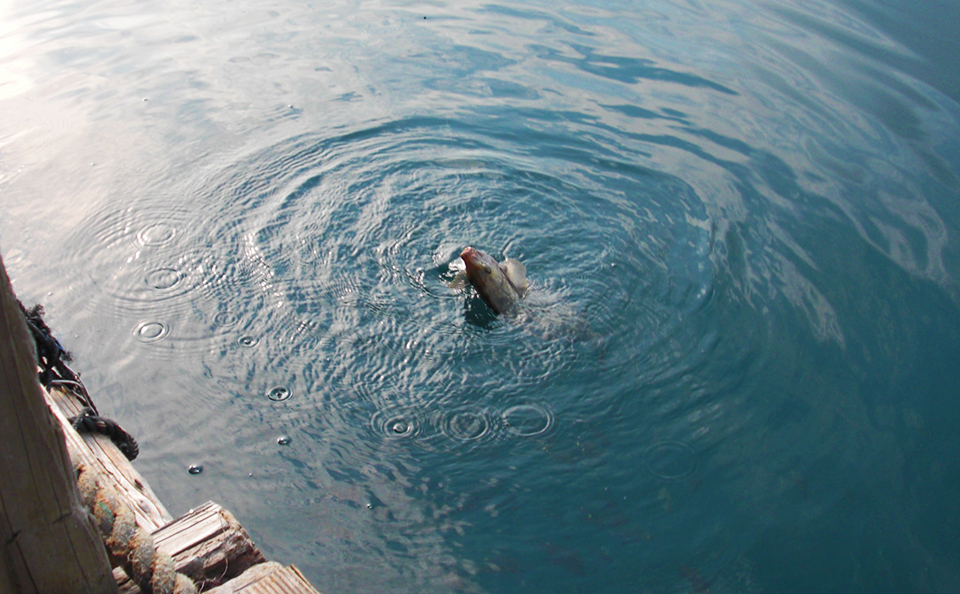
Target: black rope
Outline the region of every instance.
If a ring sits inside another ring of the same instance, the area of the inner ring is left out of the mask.
[[[68,419],[71,424],[78,432],[99,433],[108,436],[121,452],[131,461],[139,455],[139,447],[135,439],[121,428],[115,421],[98,416],[92,408],[85,407],[78,416]]]
[[[80,376],[65,364],[73,359],[70,354],[54,336],[52,332],[43,319],[44,310],[42,306],[38,304],[29,309],[25,308],[22,303],[18,301],[36,345],[39,369],[38,378],[43,387],[65,387],[79,399],[84,406],[97,410],[80,378]]]
[[[108,436],[111,440],[130,461],[138,457],[139,447],[135,439],[127,433],[114,421],[100,417],[96,408],[78,374],[65,364],[71,360],[71,354],[64,349],[42,318],[44,312],[43,307],[39,304],[27,309],[18,301],[36,345],[39,369],[38,378],[41,384],[47,388],[56,387],[67,390],[76,396],[84,406],[80,414],[68,420],[78,432],[100,433]]]

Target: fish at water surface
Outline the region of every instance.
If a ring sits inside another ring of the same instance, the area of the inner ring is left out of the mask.
[[[458,272],[449,284],[450,288],[461,288],[468,283],[474,287],[480,297],[495,314],[504,314],[528,332],[545,340],[561,339],[571,343],[592,342],[603,348],[602,338],[592,330],[589,323],[575,305],[565,302],[559,293],[542,290],[532,290],[527,280],[525,266],[517,260],[508,258],[499,263],[490,255],[472,247],[467,247],[461,252],[459,260],[450,264],[450,268]],[[526,303],[522,308],[518,302],[522,300]],[[459,268],[459,262],[463,262],[463,268]]]
[[[499,314],[510,311],[525,294],[528,286],[524,264],[509,258],[500,263],[487,253],[468,246],[460,254],[465,266],[467,280],[477,291],[481,298],[491,309],[494,313]]]

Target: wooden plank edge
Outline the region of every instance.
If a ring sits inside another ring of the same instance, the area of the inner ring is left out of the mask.
[[[157,549],[172,556],[176,570],[190,577],[201,591],[218,586],[242,573],[252,566],[263,563],[265,559],[248,534],[230,512],[213,502],[207,502],[154,532],[154,542]],[[136,594],[140,591],[121,570],[113,574],[123,594]]]
[[[238,577],[214,589],[207,591],[207,594],[320,594],[307,580],[299,570],[293,565],[285,567],[275,562],[267,562],[252,567]]]
[[[58,389],[46,390],[41,388],[49,407],[61,425],[71,457],[75,463],[79,461],[93,469],[129,503],[139,525],[148,532],[152,532],[172,521],[172,517],[144,479],[107,436],[98,434],[78,433],[68,421],[68,417],[78,414],[81,407],[72,394]]]

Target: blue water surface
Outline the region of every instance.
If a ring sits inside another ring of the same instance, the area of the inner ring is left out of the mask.
[[[960,11],[954,2],[841,1],[461,2],[38,0],[0,5],[0,251],[22,300],[42,303],[100,409],[139,439],[138,467],[175,516],[212,499],[234,512],[269,558],[297,565],[320,591],[422,593],[960,593],[960,109]],[[459,250],[468,245],[526,264],[530,293],[513,315],[495,317],[472,290],[452,287]]]

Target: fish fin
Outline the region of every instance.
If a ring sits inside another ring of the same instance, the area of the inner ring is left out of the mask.
[[[465,271],[458,271],[455,275],[451,281],[447,285],[450,289],[460,290],[464,289],[469,283],[467,276]]]
[[[500,264],[501,269],[504,273],[511,284],[522,296],[527,290],[528,284],[525,267],[522,263],[514,259],[508,258]]]

